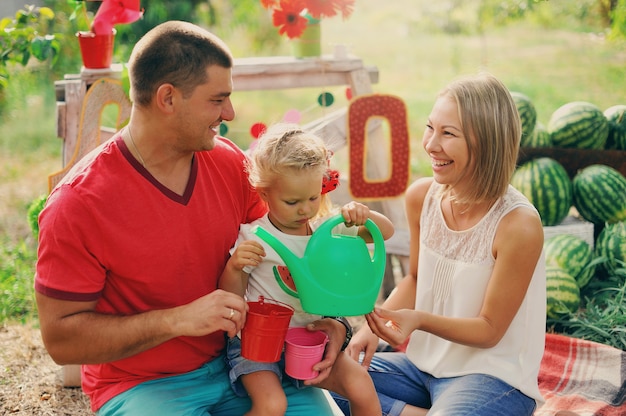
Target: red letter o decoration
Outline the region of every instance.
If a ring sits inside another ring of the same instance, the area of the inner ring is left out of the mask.
[[[348,136],[350,163],[350,172],[349,185],[352,196],[356,198],[371,199],[377,199],[400,196],[405,190],[409,179],[409,140],[406,107],[401,99],[388,95],[372,94],[355,97],[350,104],[348,112]],[[381,180],[368,180],[366,173],[366,158],[368,150],[367,129],[368,120],[373,117],[383,117],[389,122],[391,139],[387,154],[391,155],[391,175]]]

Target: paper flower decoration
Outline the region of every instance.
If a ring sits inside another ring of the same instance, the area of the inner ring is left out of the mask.
[[[91,29],[96,34],[106,34],[111,33],[115,24],[126,24],[134,22],[141,18],[144,12],[140,8],[140,0],[102,0],[102,3],[97,12],[94,18]]]
[[[317,23],[323,18],[329,18],[340,14],[344,20],[352,14],[355,0],[260,0],[261,5],[265,8],[272,11],[272,19],[273,25],[279,28],[279,35],[285,35],[291,39],[300,37],[309,23]]]

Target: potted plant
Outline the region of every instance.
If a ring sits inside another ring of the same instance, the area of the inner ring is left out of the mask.
[[[341,15],[344,20],[350,16],[353,10],[355,0],[260,0],[261,5],[272,12],[272,24],[279,28],[279,34],[287,36],[293,43],[294,55],[299,58],[321,55],[321,36],[320,23],[321,19]]]
[[[143,12],[140,8],[140,0],[76,0],[76,8],[72,16],[84,29],[77,32],[84,67],[90,69],[98,69],[110,67],[112,59],[115,34],[116,32],[114,26],[118,24],[131,23],[141,18]],[[85,1],[101,1],[100,5],[92,21],[89,17]]]

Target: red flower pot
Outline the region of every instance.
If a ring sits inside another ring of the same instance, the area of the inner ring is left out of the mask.
[[[88,69],[98,69],[109,68],[111,65],[116,31],[114,30],[109,34],[96,34],[92,32],[81,31],[76,34],[78,38],[84,67]]]

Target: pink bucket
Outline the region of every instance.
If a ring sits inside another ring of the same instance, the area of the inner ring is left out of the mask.
[[[289,324],[294,311],[292,307],[284,303],[260,297],[258,302],[248,302],[249,308],[247,315],[246,322],[241,332],[242,356],[247,359],[259,362],[275,362],[279,361],[282,353]]]
[[[285,342],[285,372],[290,376],[296,379],[303,380],[313,379],[318,376],[319,372],[312,369],[315,364],[319,363],[322,359],[326,344],[328,341],[328,336],[323,331],[310,331],[303,327],[295,327],[288,330]]]

